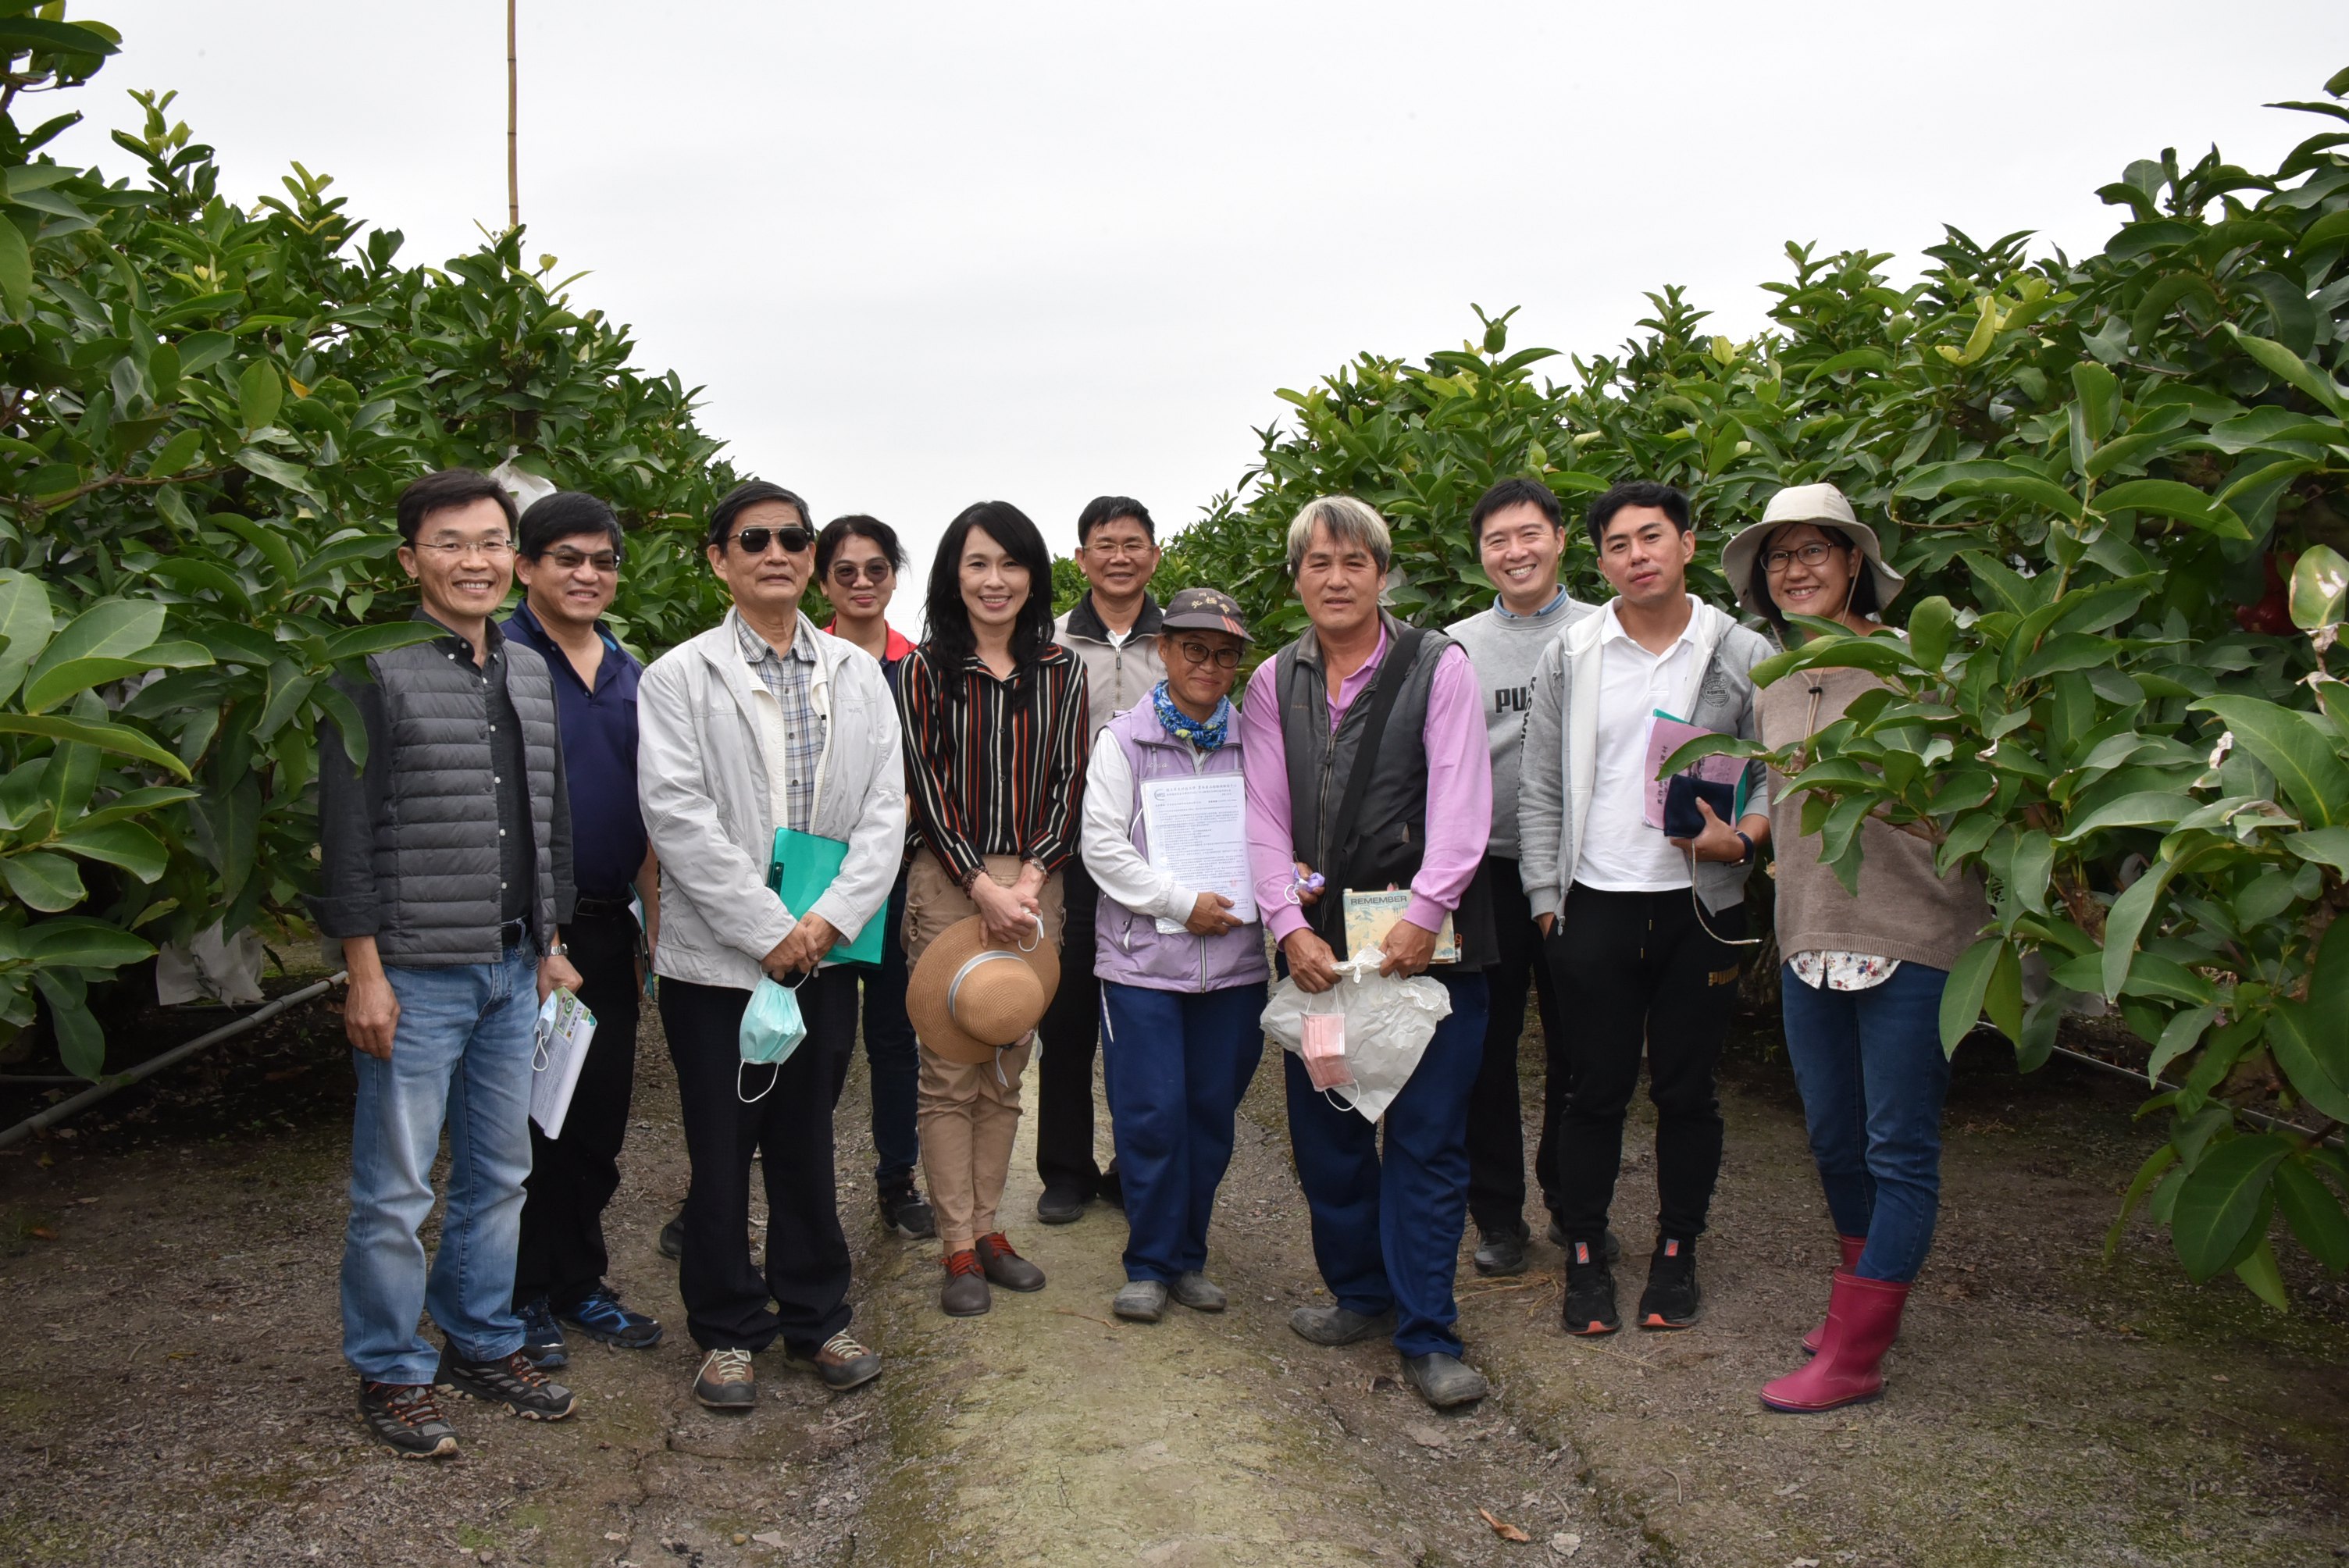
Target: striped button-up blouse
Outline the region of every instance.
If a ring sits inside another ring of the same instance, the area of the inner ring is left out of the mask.
[[[1077,849],[1088,740],[1086,680],[1081,664],[1066,648],[1050,644],[1035,661],[1019,666],[1009,679],[999,678],[974,655],[954,671],[939,669],[934,645],[925,642],[899,664],[895,675],[903,729],[910,845],[926,844],[957,884],[966,886],[983,868],[985,855],[1012,854],[1057,871]]]

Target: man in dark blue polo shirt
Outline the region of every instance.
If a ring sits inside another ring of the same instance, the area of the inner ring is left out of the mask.
[[[558,1140],[531,1125],[533,1161],[523,1216],[513,1297],[532,1358],[541,1367],[562,1366],[567,1357],[560,1323],[623,1348],[649,1348],[662,1338],[660,1324],[623,1305],[604,1281],[608,1264],[601,1218],[619,1182],[617,1161],[630,1109],[642,978],[638,922],[629,902],[632,889],[640,895],[648,929],[658,936],[657,878],[637,799],[637,687],[641,668],[599,619],[615,596],[623,551],[622,529],[609,506],[588,494],[560,492],[540,499],[522,516],[516,568],[526,599],[503,626],[508,637],[542,653],[556,693],[575,845],[576,915],[564,929],[595,1031]]]

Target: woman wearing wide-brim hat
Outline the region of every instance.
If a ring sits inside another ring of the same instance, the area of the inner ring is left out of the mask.
[[[1782,778],[1771,794],[1783,1015],[1788,1050],[1805,1105],[1810,1141],[1841,1249],[1825,1324],[1804,1339],[1814,1359],[1762,1389],[1765,1406],[1790,1412],[1826,1410],[1877,1396],[1883,1356],[1897,1336],[1906,1297],[1930,1246],[1938,1206],[1940,1118],[1950,1074],[1939,1035],[1939,1010],[1949,971],[1990,917],[1978,876],[1937,874],[1933,843],[1873,817],[1864,824],[1856,895],[1821,861],[1821,836],[1802,832],[1803,795],[1787,793]],[[1723,550],[1723,566],[1744,609],[1769,621],[1785,641],[1801,640],[1793,615],[1834,621],[1861,636],[1886,633],[1879,615],[1903,588],[1874,528],[1861,521],[1837,486],[1815,483],[1783,490]],[[1842,717],[1853,700],[1885,683],[1860,669],[1811,669],[1783,677],[1756,695],[1761,739],[1775,751],[1797,746]]]
[[[907,1006],[920,1041],[917,1115],[923,1164],[946,1256],[941,1309],[962,1317],[989,1310],[991,1284],[1021,1292],[1043,1288],[1044,1272],[1015,1251],[998,1220],[1019,1116],[1021,1077],[1034,1045],[1034,1026],[1056,985],[1064,917],[1061,869],[1076,850],[1086,758],[1087,689],[1082,664],[1052,640],[1050,553],[1033,522],[1010,504],[991,500],[965,509],[942,538],[926,585],[926,639],[896,667],[910,826],[918,841],[908,868],[903,946],[910,965]]]
[[[1269,971],[1260,919],[1242,919],[1231,895],[1185,885],[1152,858],[1147,801],[1154,783],[1219,778],[1237,803],[1247,760],[1230,695],[1249,635],[1237,603],[1217,590],[1193,587],[1177,592],[1164,607],[1157,650],[1166,674],[1147,696],[1102,727],[1090,760],[1081,838],[1083,859],[1102,894],[1092,964],[1102,983],[1104,1079],[1130,1233],[1123,1259],[1127,1281],[1111,1304],[1117,1317],[1155,1323],[1171,1299],[1195,1311],[1224,1311],[1226,1295],[1206,1275],[1207,1231],[1217,1190],[1232,1156],[1236,1110],[1260,1061]]]

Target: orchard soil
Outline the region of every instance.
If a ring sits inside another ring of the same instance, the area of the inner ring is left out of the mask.
[[[2190,1286],[2149,1228],[2131,1224],[2114,1264],[2100,1256],[2120,1189],[2157,1136],[2130,1119],[2140,1093],[2115,1077],[2061,1063],[2023,1079],[1985,1045],[1964,1050],[1950,1111],[1943,1227],[1878,1403],[1813,1418],[1764,1414],[1754,1390],[1796,1362],[1795,1338],[1820,1315],[1833,1252],[1782,1054],[1766,1030],[1741,1035],[1723,1070],[1729,1155],[1702,1262],[1709,1310],[1690,1332],[1568,1341],[1557,1329],[1558,1253],[1538,1239],[1529,1274],[1489,1282],[1461,1264],[1463,1332],[1495,1391],[1479,1408],[1439,1417],[1400,1385],[1391,1347],[1314,1348],[1288,1332],[1290,1308],[1320,1298],[1287,1156],[1277,1062],[1257,1075],[1216,1225],[1213,1272],[1232,1292],[1231,1311],[1134,1326],[1111,1317],[1123,1226],[1106,1206],[1061,1229],[1033,1223],[1032,1146],[1023,1138],[1009,1206],[1015,1240],[1052,1282],[970,1321],[938,1315],[935,1251],[876,1227],[860,1061],[839,1115],[842,1208],[858,1258],[856,1328],[889,1358],[879,1383],[839,1398],[762,1356],[757,1412],[719,1417],[688,1398],[696,1357],[656,1235],[687,1180],[671,1069],[648,1017],[623,1191],[609,1218],[616,1285],[672,1329],[650,1353],[574,1346],[575,1418],[538,1427],[456,1402],[463,1457],[435,1466],[395,1461],[357,1429],[336,1311],[351,1078],[333,1006],[316,1004],[0,1158],[0,1562],[35,1563],[1071,1563],[1966,1564],[2300,1564],[2349,1554],[2343,1491],[2349,1483],[2349,1301],[2339,1285],[2288,1263],[2295,1311],[2276,1315],[2231,1282]],[[1636,1113],[1618,1209],[1626,1308],[1640,1290],[1653,1189],[1645,1112]],[[216,1015],[142,1019],[140,1055],[213,1026]],[[38,1109],[37,1091],[0,1084],[0,1120]],[[1539,1040],[1527,1038],[1526,1101],[1538,1103]]]

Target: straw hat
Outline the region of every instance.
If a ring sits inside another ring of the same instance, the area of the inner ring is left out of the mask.
[[[1764,542],[1775,530],[1793,523],[1808,522],[1843,531],[1861,552],[1875,585],[1878,610],[1889,604],[1904,586],[1905,579],[1887,565],[1876,529],[1857,520],[1848,500],[1835,484],[1816,483],[1782,489],[1771,499],[1761,520],[1738,532],[1723,548],[1721,563],[1741,606],[1754,615],[1767,617],[1768,605],[1755,602],[1752,588],[1756,562]]]
[[[973,914],[948,927],[925,950],[909,975],[905,1007],[921,1043],[941,1058],[967,1066],[990,1062],[1000,1049],[1014,1045],[1038,1026],[1058,987],[1061,964],[1056,946],[1038,934],[1030,950],[988,941],[981,918]]]

